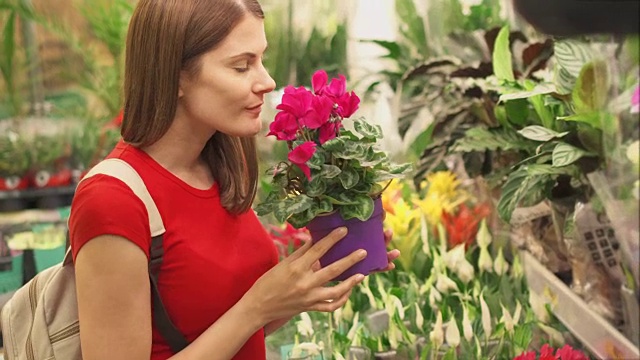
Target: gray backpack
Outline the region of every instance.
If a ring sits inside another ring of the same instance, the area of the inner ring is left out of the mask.
[[[62,263],[42,271],[15,293],[2,309],[1,320],[1,327],[4,344],[5,360],[73,360],[82,359],[79,334],[80,328],[78,317],[74,269],[71,251],[68,250]],[[163,255],[162,239],[165,229],[158,210],[143,181],[135,170],[127,163],[119,159],[107,159],[96,165],[83,179],[84,180],[99,173],[114,177],[124,182],[143,202],[148,212],[152,239],[149,269],[152,297],[153,321],[174,352],[178,352],[189,344],[172,323],[161,301],[157,287],[158,275]]]

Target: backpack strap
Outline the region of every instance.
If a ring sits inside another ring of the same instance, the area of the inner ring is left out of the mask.
[[[168,343],[173,352],[177,353],[186,347],[189,343],[172,322],[161,299],[158,287],[159,270],[163,260],[164,251],[163,246],[163,236],[166,230],[159,212],[142,179],[133,167],[121,159],[108,159],[102,161],[92,168],[81,181],[98,174],[104,174],[118,179],[125,183],[144,204],[148,214],[151,233],[151,245],[150,250],[149,273],[151,285],[152,309],[155,324],[159,331]],[[64,264],[72,262],[72,258],[70,248],[65,257]]]

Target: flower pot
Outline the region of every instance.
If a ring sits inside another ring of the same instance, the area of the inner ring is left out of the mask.
[[[374,210],[372,216],[366,221],[355,219],[344,220],[339,212],[319,216],[313,219],[307,226],[314,243],[318,241],[330,233],[333,229],[344,226],[348,229],[347,235],[330,249],[320,260],[322,268],[360,249],[367,250],[367,257],[338,276],[333,280],[344,280],[355,274],[367,275],[375,271],[385,269],[388,265],[388,260],[383,229],[383,211],[381,198],[376,198],[374,202]]]

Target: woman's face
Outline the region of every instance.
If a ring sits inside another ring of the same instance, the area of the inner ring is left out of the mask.
[[[181,72],[178,106],[176,118],[183,118],[190,123],[190,128],[206,131],[218,131],[233,136],[253,136],[260,131],[262,122],[260,116],[265,94],[272,91],[276,85],[262,64],[262,58],[267,46],[263,20],[247,13],[241,21],[216,48],[202,55],[200,71],[196,76],[191,76],[186,72]]]

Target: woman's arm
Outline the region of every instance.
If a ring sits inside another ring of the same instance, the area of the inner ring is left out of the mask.
[[[120,359],[149,360],[151,351],[151,316],[150,289],[146,255],[139,247],[126,239],[115,236],[99,236],[86,243],[78,253],[75,263],[82,350],[84,360]],[[239,302],[230,309],[184,350],[170,359],[209,360],[227,360],[233,357],[252,335],[267,324],[282,319],[290,318],[303,311],[334,311],[346,302],[353,286],[362,281],[363,277],[356,275],[333,287],[323,287],[326,283],[362,259],[367,253],[356,252],[317,272],[311,269],[313,263],[347,233],[335,231],[314,246],[308,245],[302,248],[261,277]]]
[[[83,358],[88,360],[117,359],[142,359],[146,360],[150,359],[152,329],[150,295],[150,287],[147,257],[139,247],[126,239],[114,236],[100,236],[90,241],[80,249],[76,259],[76,274],[79,315],[81,326],[81,343]],[[244,302],[240,302],[226,313],[192,344],[171,359],[229,359],[240,349],[250,336],[263,326],[259,319],[247,309],[243,309]]]

